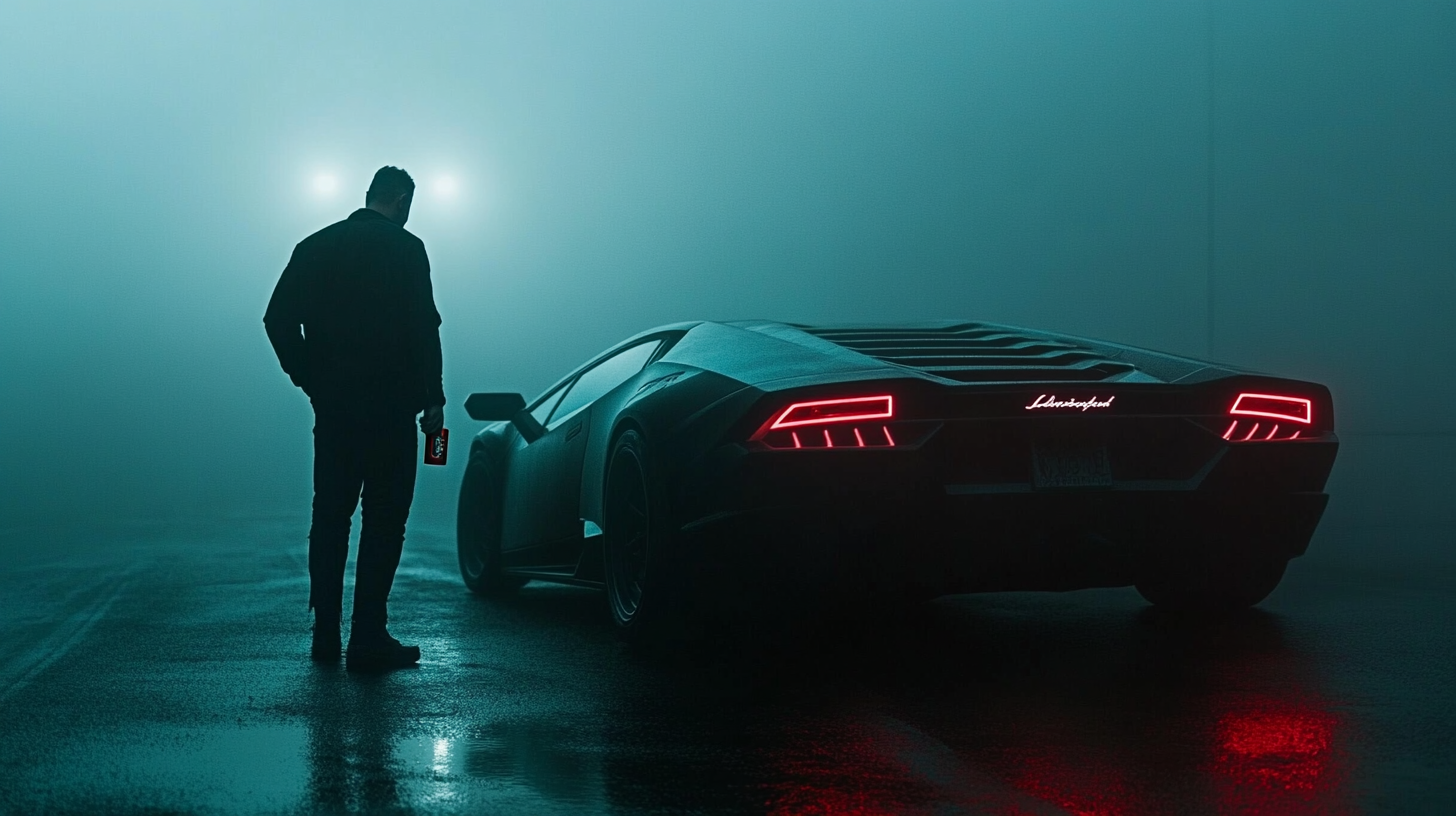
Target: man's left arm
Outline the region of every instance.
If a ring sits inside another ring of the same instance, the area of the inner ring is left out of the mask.
[[[427,419],[432,426],[435,421],[442,421],[442,413],[428,409],[442,407],[446,402],[443,389],[441,344],[439,330],[442,321],[434,302],[428,257],[421,242],[413,263],[414,298],[412,312],[414,361],[425,392],[426,418],[422,420],[422,427],[426,432],[433,433],[432,429],[424,427]]]

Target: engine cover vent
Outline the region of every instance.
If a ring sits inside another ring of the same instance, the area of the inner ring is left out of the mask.
[[[798,327],[806,333],[875,359],[957,381],[972,382],[1100,381],[1135,371],[1135,366],[1110,360],[1088,348],[1061,341],[1024,336],[1004,328],[975,323],[968,323],[945,328],[926,329]]]

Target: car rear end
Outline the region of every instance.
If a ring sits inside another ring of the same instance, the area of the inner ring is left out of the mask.
[[[1337,450],[1330,393],[1320,384],[1194,366],[1193,382],[1167,382],[1097,350],[996,329],[979,330],[997,344],[969,364],[949,354],[900,355],[890,377],[847,382],[791,381],[759,392],[738,423],[681,487],[684,549],[699,568],[699,579],[739,594],[748,586],[783,595],[815,587],[852,597],[905,592],[924,595],[991,590],[1057,590],[1134,584],[1168,565],[1245,558],[1280,561],[1302,554],[1328,501],[1323,489]],[[879,348],[925,350],[948,331],[875,330]],[[960,366],[931,371],[932,361]]]

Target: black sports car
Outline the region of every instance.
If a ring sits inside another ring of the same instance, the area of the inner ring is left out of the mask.
[[[1331,395],[1320,385],[1099,341],[978,322],[830,328],[762,321],[681,323],[633,336],[563,378],[528,405],[519,394],[472,394],[465,406],[472,418],[494,422],[473,438],[457,513],[459,558],[465,583],[479,593],[506,592],[534,579],[603,587],[615,626],[631,640],[687,613],[745,613],[794,600],[931,598],[943,594],[1001,590],[1053,590],[1134,585],[1152,604],[1225,611],[1258,603],[1275,588],[1291,558],[1303,554],[1327,502],[1324,486],[1337,452]]]

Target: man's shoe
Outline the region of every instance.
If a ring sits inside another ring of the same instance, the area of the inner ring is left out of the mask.
[[[339,622],[316,621],[313,629],[311,653],[312,659],[320,662],[337,661],[341,656],[343,650]]]
[[[377,670],[408,667],[417,664],[420,659],[420,651],[418,646],[402,644],[385,631],[373,635],[361,636],[352,633],[346,654],[346,666],[350,669]]]

